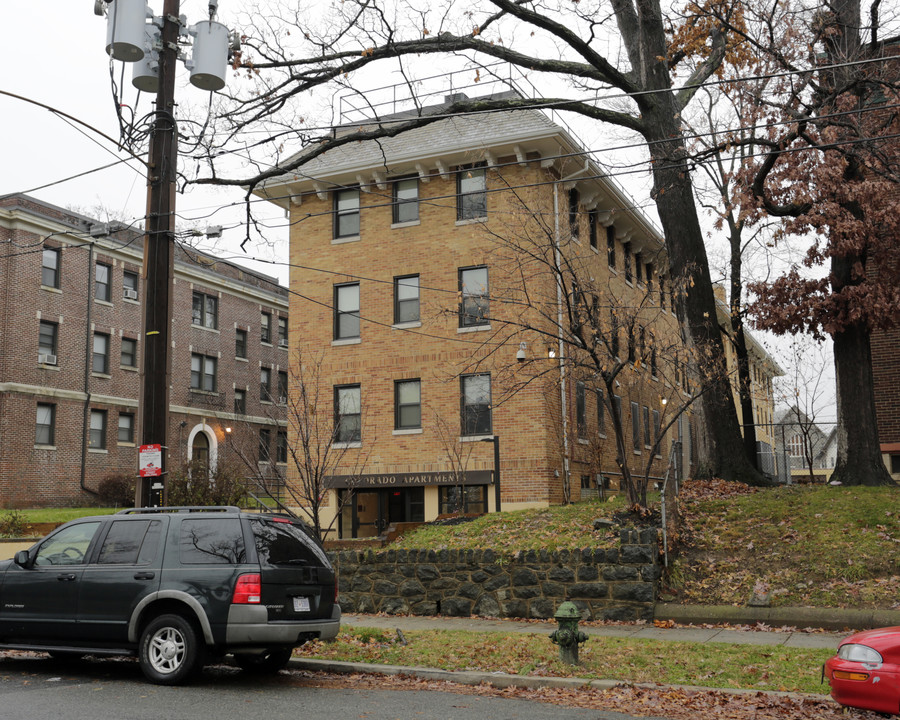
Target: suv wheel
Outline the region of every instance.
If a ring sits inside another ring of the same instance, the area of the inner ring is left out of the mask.
[[[166,685],[175,685],[185,682],[192,674],[198,665],[200,650],[196,631],[189,621],[177,614],[166,614],[153,619],[145,628],[141,637],[139,649],[139,660],[142,671],[149,680],[157,684]]]
[[[286,648],[270,648],[262,654],[250,654],[242,653],[234,655],[235,662],[242,669],[248,672],[263,673],[276,673],[285,667],[291,658],[293,653],[293,648],[288,647]]]

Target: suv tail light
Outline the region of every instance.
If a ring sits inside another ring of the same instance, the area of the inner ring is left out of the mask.
[[[261,601],[261,576],[258,574],[245,574],[238,577],[235,586],[232,599],[232,604],[259,604]]]

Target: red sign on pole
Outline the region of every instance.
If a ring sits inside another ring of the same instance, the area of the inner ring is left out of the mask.
[[[156,477],[161,476],[162,472],[161,464],[162,464],[161,444],[140,445],[139,454],[139,473],[140,477]]]

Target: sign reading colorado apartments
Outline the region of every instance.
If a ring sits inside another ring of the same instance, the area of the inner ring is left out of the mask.
[[[434,485],[486,485],[491,483],[493,473],[489,470],[458,472],[399,473],[344,475],[326,476],[326,485],[331,488],[340,489],[347,488],[412,487]]]

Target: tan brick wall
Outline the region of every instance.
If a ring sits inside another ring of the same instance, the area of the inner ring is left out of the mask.
[[[455,176],[431,175],[428,182],[420,182],[420,222],[416,226],[391,228],[390,188],[361,193],[360,240],[332,244],[332,198],[306,194],[292,207],[291,258],[291,333],[293,350],[325,357],[322,387],[360,383],[363,402],[362,454],[369,456],[365,472],[378,473],[450,470],[433,418],[435,411],[445,418],[455,434],[460,432],[460,374],[478,371],[492,374],[493,430],[500,438],[503,508],[556,503],[563,501],[559,372],[546,361],[528,365],[546,376],[521,387],[525,372],[514,359],[521,340],[527,340],[529,357],[545,354],[548,341],[537,334],[515,334],[520,320],[542,326],[534,311],[523,310],[522,277],[534,303],[556,302],[556,282],[546,271],[538,272],[505,246],[517,236],[553,232],[553,186],[549,172],[533,164],[504,168],[502,179],[489,172],[488,187],[520,186],[534,215],[522,214],[511,192],[489,193],[487,223],[456,223]],[[489,332],[458,333],[458,268],[483,264],[489,266],[492,326]],[[580,243],[564,242],[562,251],[575,259],[616,302],[644,296],[645,288],[626,286],[622,274],[609,274],[605,231],[601,226],[596,253],[589,247],[586,216],[582,213]],[[332,345],[334,284],[360,281],[361,332],[360,344]],[[422,379],[422,434],[393,435],[394,380]],[[412,329],[393,329],[393,277],[412,274],[420,275],[422,327]],[[633,396],[643,406],[661,410],[662,380],[652,381],[646,368],[621,374],[625,422],[630,442],[630,401]],[[574,499],[579,496],[580,473],[588,471],[587,449],[574,440],[575,385],[569,377],[566,387],[573,464],[570,472]],[[660,312],[655,295],[645,314],[659,341],[672,337],[678,325],[671,311]],[[493,469],[492,445],[478,442],[468,469]],[[611,429],[603,441],[606,472],[614,469],[615,452]],[[589,433],[596,434],[595,396],[588,394]],[[567,201],[562,191],[559,200],[561,226],[568,232]],[[670,443],[665,441],[661,459],[654,463],[652,473],[662,475]],[[359,456],[354,450],[346,465],[354,464]],[[654,294],[658,295],[658,274],[653,275]],[[643,261],[658,264],[660,259],[647,255]],[[634,459],[643,464],[644,448]],[[621,272],[622,246],[617,249]]]

